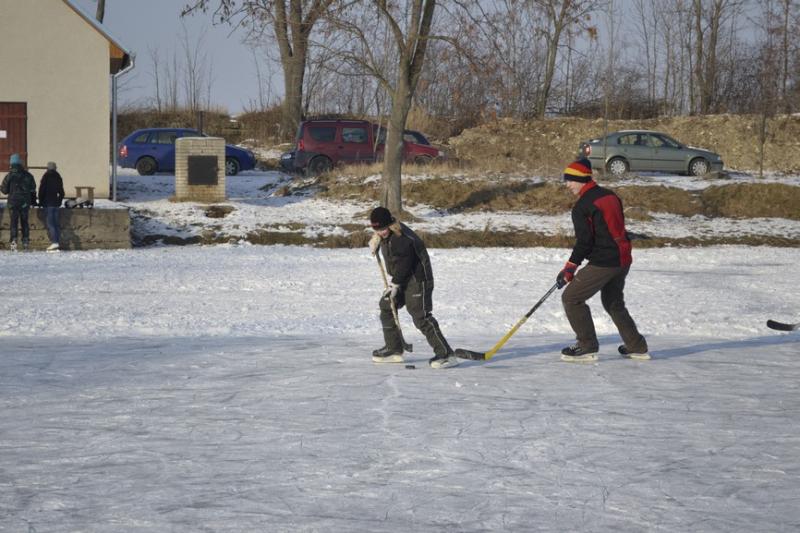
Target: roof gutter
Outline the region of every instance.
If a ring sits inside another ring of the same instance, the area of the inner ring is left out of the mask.
[[[111,186],[112,195],[111,200],[117,202],[117,168],[118,164],[117,133],[117,122],[118,112],[117,108],[118,78],[132,70],[135,65],[135,55],[131,54],[127,54],[128,58],[128,64],[122,69],[112,75],[112,171],[111,175],[112,187]]]

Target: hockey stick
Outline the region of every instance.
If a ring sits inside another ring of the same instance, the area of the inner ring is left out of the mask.
[[[507,334],[503,337],[487,352],[479,352],[462,349],[455,349],[455,356],[459,358],[473,360],[490,360],[497,352],[508,340],[530,317],[554,291],[558,288],[558,284],[554,284],[545,294],[511,329]]]
[[[800,329],[800,323],[792,324],[784,323],[771,320],[768,320],[766,324],[769,328],[776,330],[783,331],[794,331]]]
[[[389,294],[389,299],[392,313],[404,350],[408,352],[413,352],[413,345],[406,342],[402,332],[396,307],[395,300]],[[389,287],[386,273],[379,255],[376,253],[375,255],[383,280],[385,290],[388,290]]]

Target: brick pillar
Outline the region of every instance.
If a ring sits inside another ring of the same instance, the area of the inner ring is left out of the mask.
[[[207,137],[183,137],[177,139],[175,145],[175,171],[176,175],[175,196],[177,201],[193,201],[211,203],[226,200],[225,163],[225,142],[223,138]],[[216,180],[202,171],[208,169],[209,157],[216,157]],[[190,176],[190,167],[194,170]],[[190,156],[193,160],[190,166]]]

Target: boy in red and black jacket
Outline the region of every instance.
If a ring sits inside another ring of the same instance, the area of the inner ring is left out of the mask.
[[[576,242],[569,260],[559,273],[556,282],[560,288],[568,286],[561,296],[565,312],[577,339],[577,343],[562,350],[562,361],[596,361],[599,346],[590,310],[586,302],[599,291],[604,309],[608,312],[617,328],[624,343],[617,350],[624,356],[635,359],[645,360],[650,358],[646,341],[640,333],[625,306],[623,293],[626,277],[632,264],[631,243],[626,232],[622,203],[618,196],[611,191],[599,186],[592,178],[591,163],[585,158],[570,164],[564,171],[565,184],[578,199],[572,210],[572,217],[576,238]],[[580,271],[576,271],[585,258],[589,263]]]

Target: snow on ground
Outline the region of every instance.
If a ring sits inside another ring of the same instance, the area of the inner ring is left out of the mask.
[[[800,521],[800,336],[765,329],[765,320],[799,321],[797,249],[735,247],[638,249],[626,291],[628,307],[651,345],[653,361],[635,362],[617,357],[615,330],[597,300],[591,300],[601,341],[601,361],[586,365],[561,363],[557,352],[572,339],[556,292],[491,361],[437,371],[426,366],[430,351],[404,311],[400,314],[406,336],[416,349],[407,358],[417,369],[370,363],[369,352],[382,344],[375,310],[383,282],[368,251],[225,245],[210,247],[152,247],[133,250],[2,254],[4,290],[0,327],[0,531],[50,532],[341,531],[797,531]],[[436,280],[433,309],[452,345],[487,350],[546,292],[569,251],[538,248],[431,250]]]
[[[272,231],[299,231],[308,237],[348,233],[342,225],[366,224],[365,215],[374,205],[370,202],[329,201],[308,195],[290,196],[274,196],[274,192],[292,179],[281,172],[244,172],[226,180],[229,203],[237,209],[223,219],[210,219],[205,216],[205,205],[188,202],[175,203],[168,200],[174,193],[174,175],[139,176],[131,169],[120,169],[118,197],[123,204],[146,216],[135,218],[141,233],[187,237],[199,235],[209,225],[217,226],[219,232],[237,238],[262,228],[268,228]],[[629,220],[627,225],[630,231],[652,237],[678,238],[714,236],[726,238],[761,236],[800,238],[800,221],[775,218],[742,219],[712,218],[702,216],[684,217],[663,213],[655,213],[650,221]],[[547,235],[572,234],[572,224],[569,213],[553,216],[524,212],[489,212],[443,213],[424,205],[416,205],[408,209],[419,220],[414,225],[415,229],[433,233],[457,229],[503,231],[527,230]],[[693,177],[648,174],[618,182],[617,185],[668,185],[692,190],[720,184],[770,181],[800,186],[800,176],[770,176],[761,180],[742,173],[734,173],[729,180],[712,180]],[[535,182],[542,178],[532,177]]]

